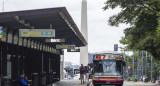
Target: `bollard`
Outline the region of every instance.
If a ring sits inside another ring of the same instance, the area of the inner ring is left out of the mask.
[[[2,85],[2,82],[1,84],[2,80],[0,76],[0,86]]]
[[[11,84],[10,77],[8,76],[2,76],[2,84],[1,82],[2,86],[11,86]]]

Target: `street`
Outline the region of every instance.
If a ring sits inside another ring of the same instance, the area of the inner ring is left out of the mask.
[[[138,82],[129,82],[125,81],[123,85],[124,86],[160,86],[160,85],[159,85],[156,83],[150,83]],[[116,86],[114,85],[101,85],[104,86]],[[88,86],[93,86],[92,83]]]
[[[87,84],[87,83],[82,84],[81,85],[80,80],[64,80],[54,83],[54,85],[53,86],[93,86],[92,83],[92,82],[88,85]],[[160,86],[160,85],[159,85],[156,83],[151,83],[137,82],[131,82],[125,81],[123,85],[124,86]],[[104,86],[116,86],[114,85],[101,85]]]

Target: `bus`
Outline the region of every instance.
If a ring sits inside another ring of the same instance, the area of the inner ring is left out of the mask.
[[[123,84],[124,79],[123,74],[124,69],[125,71],[125,61],[124,63],[123,58],[121,54],[117,53],[105,53],[101,54],[97,54],[93,55],[93,65],[92,76],[92,80],[93,86],[107,85],[111,85],[122,86]]]

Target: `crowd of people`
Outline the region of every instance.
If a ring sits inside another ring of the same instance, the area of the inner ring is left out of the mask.
[[[81,79],[81,84],[83,83],[84,84],[84,82],[89,82],[89,74],[91,74],[91,69],[89,65],[88,66],[83,66],[83,64],[81,64],[80,68],[79,68],[79,71],[80,71],[80,79]],[[85,77],[85,78],[84,77]],[[85,80],[84,80],[85,79]]]

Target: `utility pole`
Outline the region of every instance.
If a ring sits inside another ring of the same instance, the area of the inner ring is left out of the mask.
[[[152,81],[152,65],[153,59],[151,55],[151,57],[151,83]]]
[[[134,50],[133,52],[133,68],[132,66],[133,72],[133,77],[134,75],[134,58],[135,60],[134,54]]]
[[[138,52],[137,59],[137,81],[139,81],[139,54]]]
[[[129,66],[129,51],[127,51],[127,69]],[[128,78],[129,76],[129,70],[131,69],[128,69]]]
[[[143,82],[143,50],[142,52],[142,56],[141,63],[142,70],[141,73],[142,71],[141,75],[142,79],[141,79]]]
[[[146,59],[145,64],[145,80],[147,77],[147,50],[146,52],[146,56],[145,61]]]

